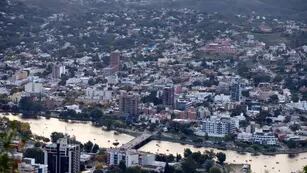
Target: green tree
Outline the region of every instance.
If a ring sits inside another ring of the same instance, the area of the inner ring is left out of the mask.
[[[130,167],[128,168],[127,168],[125,173],[147,173],[148,171],[143,170],[139,167]]]
[[[0,156],[0,171],[1,173],[10,172],[11,165],[10,164],[11,161],[10,160],[7,153],[1,153]]]
[[[29,97],[22,97],[20,101],[19,100],[19,104],[18,106],[21,111],[25,112],[30,113],[30,112],[34,114],[42,110],[43,109],[41,104],[37,101],[34,101],[33,98]]]
[[[307,173],[307,164],[303,169],[304,173]]]
[[[13,172],[14,172],[15,166],[14,168],[14,163],[12,159],[10,159],[8,153],[13,154],[11,153],[12,149],[12,146],[10,145],[13,138],[16,134],[16,130],[17,126],[16,123],[14,123],[10,125],[12,129],[3,133],[0,133],[0,142],[2,146],[0,148],[0,173]]]
[[[99,150],[99,145],[95,144],[93,147],[92,151],[93,153],[97,153]]]
[[[223,164],[226,159],[226,154],[222,152],[218,152],[216,155],[217,158],[219,163],[222,164]]]
[[[179,162],[182,158],[183,157],[179,154],[177,154],[176,157],[176,162]]]
[[[64,134],[59,132],[53,132],[51,135],[51,139],[52,143],[56,143],[58,139],[63,138],[64,138]]]
[[[164,173],[174,173],[175,171],[174,167],[171,166],[167,163],[169,162],[166,162],[165,169],[164,168]]]
[[[210,168],[214,165],[214,161],[210,159],[207,159],[204,164],[205,169],[206,169],[208,172]]]
[[[213,167],[209,169],[209,173],[222,173],[222,172],[219,168],[215,167]]]
[[[299,100],[299,95],[295,92],[293,92],[291,96],[292,101],[294,102],[298,102]]]
[[[196,171],[197,166],[197,162],[190,157],[187,158],[182,162],[181,166],[184,173],[195,173]]]
[[[279,99],[277,95],[275,94],[271,96],[269,100],[270,100],[270,102],[274,103],[278,103]]]
[[[91,141],[88,141],[88,142],[84,144],[84,151],[88,153],[92,152],[92,149],[94,145]]]
[[[31,148],[27,149],[24,153],[24,158],[31,158],[35,159],[35,163],[38,163],[43,164],[44,162],[44,152],[39,148]]]
[[[184,156],[185,158],[189,157],[192,153],[192,152],[189,148],[185,148],[187,149],[184,149]]]
[[[92,120],[97,121],[102,118],[103,114],[103,113],[100,109],[96,108],[95,107],[92,111],[91,109],[90,116],[92,119]]]
[[[203,164],[207,158],[206,156],[208,155],[204,155],[202,154],[198,151],[199,152],[194,152],[189,156],[195,161],[196,161],[199,166]]]
[[[127,168],[126,167],[125,161],[121,160],[119,164],[119,168],[121,171],[123,173],[125,172]]]

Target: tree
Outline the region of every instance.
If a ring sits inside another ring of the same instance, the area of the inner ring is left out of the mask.
[[[233,135],[227,134],[224,136],[224,140],[227,141],[233,141],[235,139],[231,136]]]
[[[93,147],[92,151],[93,153],[97,153],[99,150],[99,145],[95,144]]]
[[[307,173],[307,164],[303,169],[304,173]]]
[[[205,161],[207,158],[206,156],[208,155],[204,155],[202,154],[198,151],[199,152],[193,152],[190,156],[193,160],[197,162],[198,165],[202,165]]]
[[[190,157],[186,158],[182,163],[181,166],[184,173],[192,173],[196,172],[197,165],[196,161],[195,161]]]
[[[277,95],[275,94],[271,96],[270,95],[270,100],[269,98],[270,102],[274,103],[278,103],[279,99]]]
[[[119,167],[122,173],[123,172],[124,173],[126,170],[126,166],[125,161],[121,160],[119,164]]]
[[[104,173],[104,171],[102,170],[97,170],[97,169],[92,173]]]
[[[301,128],[300,125],[295,123],[296,124],[291,124],[289,127],[291,130],[295,132],[296,131],[300,129]]]
[[[91,141],[88,141],[88,142],[84,144],[84,151],[88,153],[92,152],[93,144]]]
[[[27,149],[24,153],[24,158],[31,158],[35,159],[35,163],[43,164],[44,162],[44,152],[39,148],[31,148]]]
[[[219,163],[222,164],[223,164],[226,159],[226,157],[225,153],[221,152],[218,152],[216,155],[217,158]]]
[[[179,154],[177,154],[176,157],[176,162],[179,162],[182,158],[183,157]]]
[[[184,156],[185,158],[189,157],[192,153],[192,152],[189,148],[185,148],[187,149],[184,149]]]
[[[254,82],[256,87],[259,83],[266,82],[270,82],[271,78],[270,76],[266,75],[256,74],[258,75],[254,76]]]
[[[247,97],[251,96],[250,95],[249,91],[248,90],[244,90],[243,92],[242,90],[242,96]]]
[[[55,143],[59,140],[57,139],[64,138],[64,134],[59,132],[53,132],[51,135],[51,139],[52,143]]]
[[[174,173],[175,171],[174,167],[170,166],[167,161],[164,169],[164,173]]]
[[[204,166],[207,171],[209,171],[212,166],[214,165],[214,161],[210,159],[209,159],[205,161]]]
[[[210,167],[209,173],[222,173],[220,169],[216,167],[212,167],[211,169]]]
[[[291,96],[292,101],[294,102],[298,102],[300,98],[299,99],[299,95],[295,92],[293,92]]]
[[[36,113],[42,110],[42,105],[38,102],[33,100],[33,98],[29,97],[22,97],[20,101],[19,100],[19,104],[18,106],[20,110],[28,113],[30,112],[35,114]]]
[[[91,109],[90,116],[94,121],[98,121],[103,115],[103,113],[100,109],[96,108],[92,110]]]
[[[9,171],[10,169],[10,160],[7,153],[1,153],[0,158],[0,172],[11,172]]]
[[[143,170],[139,167],[131,167],[127,168],[125,173],[146,173],[149,171],[145,171]]]
[[[97,84],[96,83],[95,79],[91,78],[88,80],[88,84],[92,86],[93,85]]]
[[[149,95],[142,98],[141,101],[144,103],[154,103],[154,105],[157,105],[162,104],[162,99],[158,98],[157,97],[157,93],[156,91],[152,91]]]

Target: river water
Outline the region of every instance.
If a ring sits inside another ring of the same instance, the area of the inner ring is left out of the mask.
[[[95,143],[96,143],[101,147],[114,147],[113,142],[119,142],[119,146],[133,139],[134,137],[129,135],[120,133],[115,136],[114,131],[106,131],[101,128],[95,127],[88,123],[70,123],[66,122],[53,118],[47,119],[43,118],[39,119],[23,119],[18,116],[6,115],[10,120],[16,120],[29,123],[31,128],[31,131],[35,134],[49,138],[52,132],[63,132],[76,137],[77,140],[84,143],[90,140]],[[275,156],[264,156],[266,155],[253,156],[250,154],[241,155],[235,151],[228,150],[226,151],[222,150],[226,155],[226,163],[246,163],[250,164],[253,172],[256,173],[286,173],[297,172],[303,169],[303,166],[307,165],[307,153],[300,153],[297,157],[293,158],[289,158],[287,154],[279,154]],[[213,148],[196,148],[191,145],[183,145],[179,143],[170,142],[164,141],[152,141],[147,144],[138,150],[155,153],[174,154],[183,154],[184,148],[189,148],[193,151],[203,151],[212,149]],[[213,149],[216,153],[220,151],[216,149]]]

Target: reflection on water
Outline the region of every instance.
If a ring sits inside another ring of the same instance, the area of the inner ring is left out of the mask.
[[[296,172],[303,169],[303,166],[307,165],[307,153],[303,153],[294,158],[289,158],[287,154],[282,154],[274,156],[264,156],[266,155],[253,156],[248,153],[243,155],[236,152],[237,151],[223,150],[219,150],[211,148],[197,148],[191,145],[183,145],[179,143],[168,142],[164,141],[151,141],[140,149],[142,151],[159,153],[170,154],[179,154],[183,155],[184,149],[189,147],[193,151],[198,151],[203,152],[207,150],[214,150],[214,152],[222,152],[226,153],[226,162],[229,163],[240,163],[240,164],[244,163],[251,164],[252,172],[257,173],[265,173],[266,171],[270,173],[287,173]]]
[[[16,120],[29,123],[31,128],[32,133],[42,136],[50,138],[51,132],[61,132],[66,133],[71,136],[75,136],[78,141],[84,143],[90,140],[94,143],[96,143],[101,147],[114,147],[112,142],[118,141],[120,145],[128,142],[134,138],[132,136],[124,134],[114,134],[114,131],[106,131],[101,128],[92,126],[90,123],[69,123],[53,118],[47,119],[43,118],[37,119],[22,119],[18,116],[8,115],[10,116],[6,116],[11,120]]]
[[[115,135],[113,131],[105,131],[100,128],[95,127],[88,123],[69,123],[61,121],[57,119],[52,118],[48,119],[43,118],[39,119],[21,119],[20,117],[16,116],[9,115],[8,118],[12,120],[18,120],[24,122],[28,122],[30,126],[33,133],[39,135],[46,137],[50,137],[50,134],[55,131],[60,132],[65,132],[72,136],[76,136],[76,139],[84,143],[90,140],[96,143],[102,147],[114,147],[112,142],[118,141],[120,145],[129,141],[134,138],[132,136],[124,134]],[[282,154],[274,156],[267,156],[261,155],[257,156],[253,156],[250,154],[241,155],[234,151],[223,151],[227,157],[226,162],[231,163],[246,163],[251,164],[252,171],[255,173],[263,173],[267,172],[272,173],[287,173],[296,172],[303,169],[303,166],[307,165],[307,153],[303,153],[294,158],[289,158],[287,154]],[[183,155],[184,148],[189,148],[193,151],[202,151],[213,149],[211,148],[196,148],[190,145],[184,145],[177,143],[162,141],[152,141],[147,144],[138,150],[157,153],[174,154],[179,154]],[[214,149],[215,152],[218,152],[219,150]]]

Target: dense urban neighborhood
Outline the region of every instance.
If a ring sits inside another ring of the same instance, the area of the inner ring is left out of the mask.
[[[42,9],[34,5],[25,5],[26,2],[0,1],[0,110],[3,114],[0,123],[1,172],[10,172],[14,169],[23,172],[77,173],[81,171],[94,172],[130,172],[196,172],[223,173],[230,172],[236,166],[225,163],[226,155],[222,152],[215,153],[211,151],[204,153],[196,152],[186,149],[184,155],[167,155],[138,151],[137,139],[144,141],[151,139],[191,144],[197,147],[211,147],[223,150],[234,150],[241,153],[249,152],[255,155],[285,153],[292,157],[307,150],[307,24],[302,21],[261,15],[256,13],[227,16],[217,13],[208,13],[186,8],[146,8],[147,1],[79,1],[69,1],[72,7],[63,12]],[[5,114],[12,114],[27,118],[56,118],[69,122],[89,122],[94,126],[104,129],[133,135],[137,138],[122,146],[114,143],[114,147],[108,148],[98,145],[93,141],[83,144],[63,132],[53,132],[50,138],[35,135],[30,129],[29,124],[7,119]],[[252,172],[249,165],[242,163],[238,172]]]

